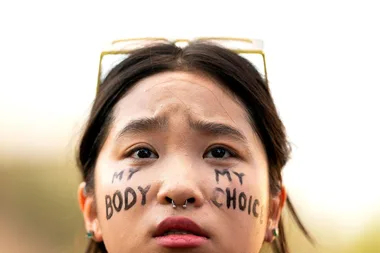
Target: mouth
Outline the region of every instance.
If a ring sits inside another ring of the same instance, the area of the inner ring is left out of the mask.
[[[189,248],[198,247],[206,243],[209,239],[208,235],[201,227],[191,220],[187,218],[183,217],[169,217],[161,222],[158,226],[153,236],[158,244],[161,246],[171,248]]]

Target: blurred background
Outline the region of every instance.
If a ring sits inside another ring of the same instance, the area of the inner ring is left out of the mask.
[[[380,189],[379,185],[380,101],[379,97],[380,21],[378,2],[369,0],[335,1],[314,0],[304,1],[287,0],[283,1],[143,1],[41,1],[0,1],[0,200],[0,252],[42,252],[59,253],[84,252],[86,241],[83,223],[76,199],[76,190],[81,179],[75,163],[75,149],[95,94],[99,56],[103,46],[115,39],[134,37],[151,37],[188,38],[202,36],[220,36],[258,38],[264,40],[270,86],[293,147],[292,159],[284,170],[284,182],[301,218],[318,242],[313,248],[300,233],[290,218],[285,218],[292,252],[354,253],[380,253]]]

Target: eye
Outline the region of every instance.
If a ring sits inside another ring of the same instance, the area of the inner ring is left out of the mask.
[[[232,157],[234,156],[232,152],[227,149],[223,147],[215,147],[211,149],[205,154],[204,158],[210,158],[223,159],[227,158]]]
[[[126,157],[129,157],[135,159],[154,159],[158,158],[158,155],[154,152],[148,148],[139,147],[137,148],[136,148],[127,153]]]

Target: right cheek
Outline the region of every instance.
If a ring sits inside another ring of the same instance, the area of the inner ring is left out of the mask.
[[[146,206],[150,199],[149,194],[152,189],[151,185],[137,186],[131,186],[121,185],[113,186],[113,185],[101,190],[97,195],[98,218],[107,222],[110,222],[116,220],[121,218],[119,217],[138,217],[144,207]],[[129,221],[134,221],[134,218]]]

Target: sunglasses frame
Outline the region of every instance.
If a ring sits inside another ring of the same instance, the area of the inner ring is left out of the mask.
[[[249,44],[255,46],[255,43],[263,44],[261,40],[253,40],[245,38],[223,37],[201,37],[193,39],[177,39],[171,40],[166,38],[152,37],[147,37],[145,38],[135,38],[114,40],[110,46],[117,44],[117,43],[139,41],[145,41],[149,42],[150,41],[154,42],[155,41],[159,42],[159,41],[176,44],[184,43],[189,44],[193,42],[222,41],[230,41],[241,42]],[[143,48],[143,46],[132,49],[128,49],[114,50],[115,49],[101,51],[98,70],[97,87],[96,92],[98,92],[99,87],[101,84],[101,77],[102,63],[104,56],[109,55],[116,55],[120,54],[121,55],[130,53],[138,48]],[[258,54],[262,56],[264,69],[265,80],[268,85],[268,77],[267,72],[266,59],[265,54],[262,48],[260,49],[234,49],[226,47],[228,49],[238,54]]]

